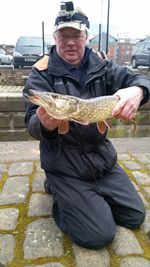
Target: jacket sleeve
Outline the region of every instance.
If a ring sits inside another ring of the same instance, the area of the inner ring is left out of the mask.
[[[52,84],[48,79],[46,71],[40,71],[35,68],[33,68],[26,82],[25,86],[23,90],[23,95],[25,111],[25,125],[28,129],[29,132],[32,137],[39,140],[45,138],[51,139],[52,138],[57,134],[57,130],[52,131],[48,131],[41,123],[36,113],[38,106],[29,102],[25,96],[25,94],[29,95],[29,89],[48,91],[53,91]]]
[[[138,74],[126,67],[117,65],[118,64],[113,64],[108,72],[108,79],[106,80],[110,81],[108,84],[108,90],[113,90],[113,93],[122,88],[125,88],[134,86],[138,86],[142,88],[144,97],[140,104],[141,105],[142,105],[149,101],[150,97],[150,78],[146,76]]]

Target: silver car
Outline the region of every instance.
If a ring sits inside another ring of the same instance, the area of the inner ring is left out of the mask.
[[[0,65],[12,65],[13,63],[13,59],[12,55],[10,55],[6,54],[5,50],[1,48],[0,49]]]

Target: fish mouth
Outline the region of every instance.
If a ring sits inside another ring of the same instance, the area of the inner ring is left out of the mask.
[[[31,96],[42,96],[43,94],[44,93],[37,90],[31,89],[29,89],[29,92]]]
[[[29,92],[31,96],[32,98],[32,96],[38,99],[41,99],[47,101],[52,101],[52,99],[53,99],[51,95],[49,95],[47,91],[40,91],[32,89],[29,89]]]
[[[29,94],[26,94],[25,92],[24,96],[26,99],[27,97],[27,99],[32,97],[35,96],[39,95],[38,91],[31,89],[29,89]]]
[[[51,95],[50,97],[48,94],[48,92],[44,91],[38,91],[33,89],[29,89],[29,94],[24,94],[24,96],[28,101],[38,105],[38,102],[42,102],[44,105],[44,103],[47,104],[49,103],[50,104],[54,103],[54,100]]]
[[[33,90],[34,89],[29,89],[29,94],[25,93],[24,95],[25,99],[30,100],[34,100],[35,99],[36,100],[37,99],[38,101],[39,97],[37,91]]]
[[[38,105],[38,101],[39,102],[41,98],[38,96],[26,94],[24,94],[25,99],[30,103],[32,102],[33,104]]]

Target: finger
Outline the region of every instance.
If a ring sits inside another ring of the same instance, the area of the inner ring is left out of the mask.
[[[119,114],[119,112],[120,114],[125,105],[125,101],[122,100],[121,99],[113,110],[112,112],[112,116],[115,116]]]
[[[135,117],[135,111],[132,110],[132,111],[129,109],[127,109],[124,107],[119,114],[118,114],[114,117],[117,118],[124,120],[133,120]]]
[[[132,119],[134,117],[135,113],[137,110],[134,104],[135,103],[129,102],[131,103],[126,104],[123,108],[121,112],[122,115],[127,118]]]
[[[46,111],[43,109],[45,108],[39,107],[36,112],[37,114],[37,115],[41,116],[45,115]]]

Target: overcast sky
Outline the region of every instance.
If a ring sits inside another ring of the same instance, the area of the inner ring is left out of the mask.
[[[34,0],[10,0],[8,1],[1,1],[0,6],[0,44],[4,43],[7,44],[15,44],[18,37],[22,35],[35,36],[40,36],[42,31],[42,21],[44,21],[45,29],[45,34],[48,35],[52,33],[55,18],[59,10],[60,1],[56,0],[44,0],[40,1]],[[130,32],[133,37],[139,37],[143,38],[147,35],[150,35],[150,0],[144,0],[140,1],[134,0],[110,0],[110,25],[114,25],[112,34],[116,37],[118,33],[123,32]],[[100,23],[101,15],[101,4],[103,1],[103,8],[105,11],[102,16],[102,22],[106,22],[107,6],[107,0],[89,0],[88,2],[84,0],[74,0],[74,5],[80,7],[87,15],[89,19],[91,24],[96,23]]]

